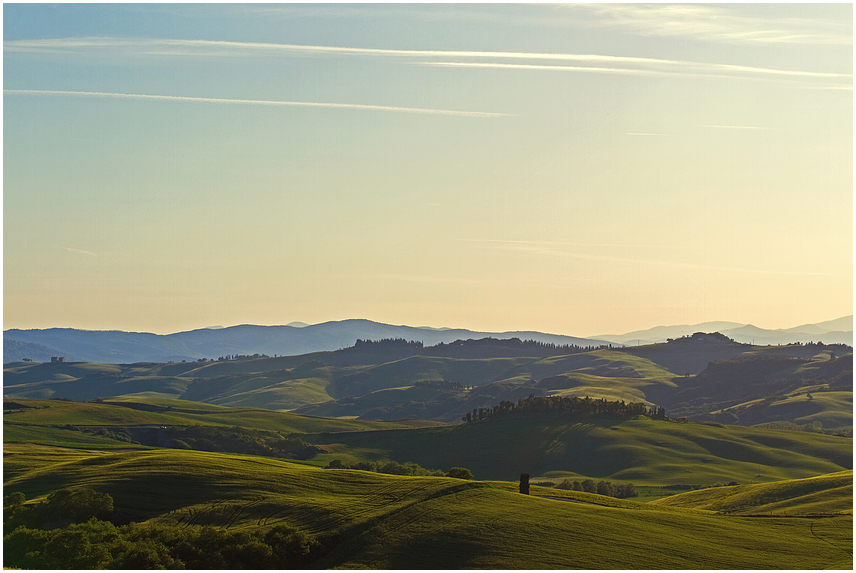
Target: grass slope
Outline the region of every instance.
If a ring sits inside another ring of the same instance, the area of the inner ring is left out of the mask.
[[[852,426],[852,407],[842,393],[849,394],[852,403],[852,354],[835,358],[825,352],[810,359],[766,353],[749,353],[733,359],[712,362],[697,376],[674,378],[678,390],[665,391],[661,388],[653,388],[649,397],[658,401],[672,414],[732,424],[751,425],[767,422],[785,420],[792,421],[825,411],[823,418],[833,426]],[[811,405],[807,393],[817,396],[824,404]],[[838,394],[834,399],[820,395],[831,392]],[[774,402],[779,402],[775,408],[768,407]],[[806,403],[800,403],[800,395]]]
[[[735,480],[741,483],[799,478],[852,469],[852,439],[804,432],[703,424],[688,424],[640,419],[623,421],[602,417],[546,415],[514,415],[460,425],[404,431],[400,430],[309,436],[313,443],[335,445],[340,451],[368,459],[391,459],[416,462],[424,467],[444,468],[458,465],[468,467],[480,479],[514,480],[522,472],[553,478],[577,475],[646,484],[710,484]],[[337,453],[319,456],[335,458]]]
[[[643,418],[623,421],[606,417],[550,414],[498,417],[469,424],[447,425],[421,421],[382,422],[312,417],[254,408],[231,408],[171,399],[127,396],[108,403],[18,400],[13,406],[29,406],[4,413],[5,442],[89,448],[128,448],[132,445],[65,429],[65,425],[102,427],[215,425],[300,434],[329,452],[313,457],[313,463],[324,464],[337,457],[344,461],[379,460],[411,461],[427,468],[469,467],[480,479],[513,480],[522,472],[551,479],[581,476],[644,484],[708,484],[735,481],[742,483],[800,478],[852,469],[852,439],[804,432],[706,424],[683,424]]]
[[[214,362],[110,364],[68,363],[9,363],[4,367],[4,395],[13,398],[47,399],[60,397],[81,400],[130,394],[156,393],[165,396],[232,406],[264,407],[270,409],[294,409],[308,405],[317,405],[336,399],[364,396],[382,390],[409,387],[420,381],[447,380],[468,387],[478,387],[498,382],[525,384],[540,378],[570,373],[599,377],[597,382],[579,391],[597,397],[631,396],[640,401],[645,399],[642,387],[667,380],[673,374],[648,360],[617,351],[600,350],[546,358],[534,357],[457,358],[419,355],[385,361],[380,355],[376,364],[367,363],[328,365],[317,359],[343,358],[355,353],[343,351],[326,355],[247,359]],[[467,408],[462,407],[460,412],[441,412],[445,419],[458,419]],[[652,378],[646,383],[619,381],[622,376],[626,378]],[[381,403],[377,407],[395,407],[396,403]],[[379,396],[393,400],[398,398],[391,394]]]
[[[702,509],[719,512],[756,514],[760,513],[783,514],[829,513],[838,512],[852,514],[853,504],[853,470],[795,480],[787,480],[763,484],[753,484],[712,488],[684,493],[650,502],[656,505]]]
[[[363,417],[369,419],[429,418],[439,421],[456,421],[473,408],[493,406],[502,400],[515,401],[531,393],[578,396],[639,402],[666,407],[670,415],[748,426],[777,421],[805,424],[818,421],[828,428],[852,427],[852,354],[835,354],[849,348],[812,345],[761,347],[739,344],[716,334],[682,338],[669,343],[619,349],[603,349],[552,356],[465,358],[412,354],[414,350],[373,343],[339,351],[299,356],[182,363],[93,364],[85,363],[9,363],[4,368],[4,394],[10,397],[40,399],[62,397],[82,400],[130,394],[171,397],[222,405],[296,411],[310,415]],[[460,384],[465,388],[455,392],[425,392],[413,387],[420,382],[443,380]],[[686,360],[705,369],[696,376],[682,376]],[[498,350],[491,344],[475,344],[469,351]],[[813,404],[799,400],[810,391],[814,398]]]
[[[622,502],[611,507],[524,496],[513,492],[509,486],[436,477],[412,478],[345,470],[324,470],[266,458],[167,450],[97,454],[82,458],[80,452],[71,452],[65,462],[54,452],[49,463],[37,463],[4,483],[5,492],[23,491],[30,500],[62,487],[81,484],[111,494],[118,512],[141,519],[164,522],[208,524],[233,529],[255,529],[285,522],[325,538],[339,543],[313,567],[320,568],[444,569],[536,569],[559,568],[608,569],[747,569],[852,567],[852,517],[821,520],[729,517],[695,510]],[[4,446],[4,452],[24,450],[24,446]]]
[[[603,376],[574,372],[542,379],[537,385],[539,388],[548,389],[548,395],[554,395],[601,398],[611,401],[639,402],[654,405],[645,397],[652,387],[675,388],[675,384],[669,378],[659,377],[631,377]]]
[[[819,391],[814,386],[807,389],[803,388],[777,399],[757,399],[712,412],[711,415],[714,419],[751,421],[755,425],[785,420],[798,424],[811,424],[818,421],[824,428],[834,428],[853,425],[853,392]]]
[[[165,426],[210,425],[239,426],[251,429],[268,430],[291,433],[344,432],[364,431],[393,428],[408,428],[439,425],[438,423],[418,420],[387,423],[367,421],[316,418],[258,408],[233,408],[160,397],[123,396],[100,403],[87,403],[51,400],[16,400],[15,404],[28,406],[24,409],[4,412],[4,427],[51,427],[55,429],[66,424],[84,426]]]

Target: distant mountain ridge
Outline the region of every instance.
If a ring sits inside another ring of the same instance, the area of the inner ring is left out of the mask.
[[[35,357],[21,355],[22,343],[39,344],[85,361],[104,363],[191,361],[203,358],[215,359],[221,356],[246,354],[297,355],[336,350],[353,346],[357,340],[401,339],[419,341],[427,346],[459,340],[487,338],[533,340],[547,344],[587,346],[609,345],[608,341],[526,331],[496,333],[478,332],[462,329],[437,329],[425,327],[395,326],[362,319],[352,319],[302,326],[266,326],[244,325],[213,329],[201,329],[165,335],[116,331],[94,331],[60,328],[37,330],[23,330],[15,329],[4,331],[4,363]]]
[[[25,359],[47,361],[52,356],[65,356],[67,360],[112,363],[191,361],[203,358],[215,359],[221,356],[249,354],[298,355],[351,347],[359,340],[401,339],[419,341],[428,346],[462,340],[487,338],[531,340],[556,345],[598,346],[611,344],[633,346],[657,343],[699,332],[719,332],[739,342],[766,345],[815,342],[853,344],[853,315],[834,320],[787,329],[769,330],[732,322],[707,322],[694,325],[664,326],[618,335],[607,335],[583,338],[530,331],[514,331],[495,333],[448,328],[397,326],[361,319],[333,321],[312,325],[296,322],[283,326],[238,325],[224,328],[214,327],[163,335],[148,333],[116,331],[94,331],[63,328],[25,330],[13,329],[4,331],[3,363]]]
[[[853,345],[853,314],[836,319],[812,324],[806,324],[786,329],[763,329],[750,324],[744,324],[732,322],[708,322],[691,325],[660,326],[645,330],[641,330],[619,335],[606,334],[592,337],[618,344],[630,345],[658,343],[699,332],[719,332],[740,343],[767,345],[816,342],[821,341],[827,344],[842,344]]]

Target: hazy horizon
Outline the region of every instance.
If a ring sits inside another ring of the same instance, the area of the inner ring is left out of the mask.
[[[753,326],[767,330],[786,330],[796,328],[800,326],[819,324],[852,317],[852,314],[832,319],[792,325],[783,327],[768,327],[761,325],[743,322],[726,320],[704,321],[700,323],[678,324],[659,324],[639,329],[632,330],[611,332],[601,331],[594,333],[560,332],[536,331],[545,334],[583,338],[596,338],[600,336],[620,336],[662,328],[672,328],[684,326],[695,326],[714,323],[731,323],[740,326]],[[290,326],[297,328],[301,328],[334,322],[341,322],[355,320],[363,320],[376,323],[382,322],[366,318],[356,318],[352,317],[311,323],[296,320],[280,324],[261,324],[244,322],[226,325],[212,325],[181,330],[160,332],[131,330],[119,328],[101,329],[84,329],[72,326],[60,326],[33,328],[32,329],[16,327],[4,328],[4,331],[13,329],[22,330],[44,330],[54,328],[65,329],[128,332],[141,332],[162,335],[166,335],[189,331],[210,329],[215,330],[231,328],[242,326],[258,326],[267,327]],[[534,331],[530,329],[511,328],[500,331],[487,331],[461,326],[444,326],[417,324],[381,323],[396,326],[436,330],[464,330],[476,332],[521,332]]]
[[[853,295],[853,33],[851,4],[462,5],[4,4],[3,329],[56,327],[165,333],[232,324],[319,323],[356,317],[389,324],[425,325],[493,332],[516,330],[586,336],[723,320],[782,330],[851,315]]]

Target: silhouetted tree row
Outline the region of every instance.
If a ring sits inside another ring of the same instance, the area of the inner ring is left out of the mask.
[[[439,380],[419,381],[415,382],[414,386],[419,387],[431,387],[447,389],[454,389],[459,390],[464,388],[464,386],[457,382],[451,382],[444,379],[443,380]]]
[[[370,340],[357,339],[354,348],[364,348],[368,347],[377,348],[400,348],[423,349],[423,342],[419,341],[408,341],[403,338],[389,338],[387,339],[381,339],[376,341]]]
[[[756,427],[802,431],[819,433],[844,437],[853,437],[852,426],[843,426],[832,428],[823,428],[822,422],[818,420],[814,420],[808,424],[798,424],[788,421],[779,421],[757,424]]]
[[[501,401],[499,405],[488,408],[474,408],[472,412],[467,412],[462,420],[468,423],[498,416],[525,414],[558,413],[565,414],[598,414],[621,418],[629,418],[639,415],[643,415],[656,419],[667,419],[666,413],[664,408],[657,406],[649,407],[642,403],[619,401],[608,401],[604,399],[598,399],[561,396],[535,396],[531,393],[528,398],[520,398],[517,403],[505,400]]]
[[[416,476],[448,476],[441,470],[431,470],[424,468],[413,462],[406,462],[402,464],[394,461],[363,461],[351,464],[346,463],[339,459],[332,459],[325,468],[329,469],[353,469],[393,475]]]
[[[601,349],[612,348],[611,344],[595,346],[594,345],[584,346],[569,344],[560,345],[531,339],[523,340],[515,337],[506,339],[498,339],[491,337],[480,339],[470,339],[464,340],[460,339],[450,343],[441,342],[429,347],[425,350],[435,350],[441,352],[445,349],[471,347],[486,347],[491,346],[496,347],[531,350],[533,355],[552,355],[567,354]]]

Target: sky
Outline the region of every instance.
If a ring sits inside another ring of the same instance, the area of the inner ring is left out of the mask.
[[[3,4],[3,329],[64,327],[168,333],[218,325],[310,323],[359,317],[386,323],[492,331],[530,330],[578,336],[628,332],[658,326],[724,320],[782,329],[853,314],[853,16],[851,4],[572,5],[340,4]]]

